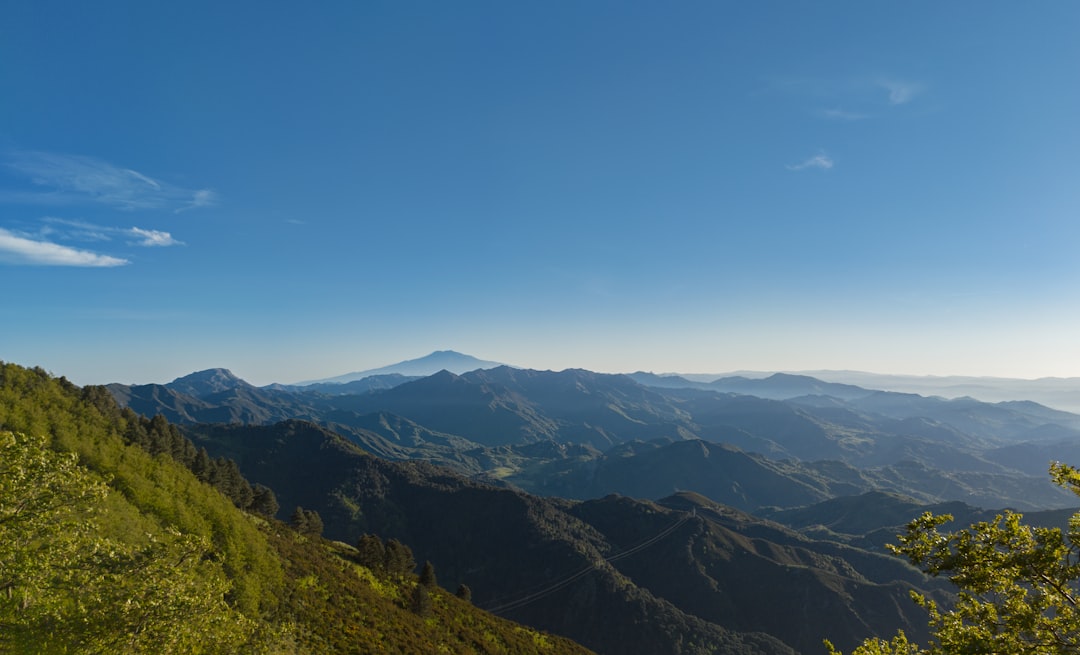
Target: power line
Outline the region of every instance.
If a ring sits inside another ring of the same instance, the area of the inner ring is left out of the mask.
[[[628,549],[593,562],[589,565],[537,591],[529,593],[522,597],[487,609],[491,613],[500,613],[516,609],[541,599],[566,587],[599,567],[601,562],[614,562],[631,556],[655,544],[672,533],[694,516],[694,514],[688,514],[672,525],[651,538]]]

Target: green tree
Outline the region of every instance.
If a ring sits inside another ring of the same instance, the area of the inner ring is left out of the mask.
[[[310,536],[321,537],[324,530],[324,523],[317,511],[313,510],[306,510],[307,520],[307,534]]]
[[[386,559],[386,550],[383,541],[377,535],[369,534],[362,534],[358,541],[357,548],[357,562],[377,573],[381,573],[385,571]]]
[[[384,569],[389,575],[400,576],[412,573],[416,567],[416,563],[411,548],[396,539],[389,539],[385,544],[385,550]]]
[[[107,486],[79,465],[75,455],[58,453],[49,449],[45,439],[0,432],[0,593],[0,616],[11,616],[15,608],[37,608],[47,612],[47,587],[54,582],[55,566],[77,556],[81,545],[93,536],[93,525],[80,519],[79,512],[99,504],[107,493]]]
[[[256,483],[252,488],[253,497],[251,503],[250,510],[254,512],[270,518],[274,517],[280,508],[274,492],[269,488],[261,484]]]
[[[212,469],[214,464],[205,447],[200,447],[197,452],[191,467],[192,472],[198,477],[200,481],[209,482]]]
[[[437,586],[437,579],[434,566],[430,561],[426,561],[421,571],[419,578],[419,583],[424,586],[431,588]]]
[[[460,584],[455,593],[456,597],[467,602],[471,602],[472,597],[472,593],[470,588],[465,583]]]
[[[1070,518],[1067,530],[1026,526],[1020,514],[1007,510],[990,522],[981,522],[954,532],[943,532],[938,528],[952,520],[952,516],[926,513],[909,524],[899,544],[889,548],[933,576],[945,575],[959,589],[955,607],[946,611],[924,596],[913,592],[914,601],[927,610],[934,639],[924,649],[908,641],[902,632],[890,641],[869,638],[852,655],[903,655],[969,653],[994,653],[998,655],[1076,655],[1080,647],[1080,511]],[[1054,462],[1050,468],[1050,476],[1057,483],[1080,496],[1080,469]],[[840,655],[827,641],[830,655]]]
[[[414,588],[411,599],[410,608],[413,612],[422,617],[429,616],[432,612],[432,600],[427,587],[421,584],[417,584]]]
[[[309,528],[308,523],[308,513],[301,506],[297,506],[290,517],[289,523],[296,531],[302,534],[306,534]]]
[[[309,536],[321,536],[324,528],[324,525],[320,515],[315,510],[306,510],[298,505],[290,517],[290,523],[294,529],[301,534]]]

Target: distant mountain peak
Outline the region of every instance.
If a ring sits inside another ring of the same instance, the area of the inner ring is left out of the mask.
[[[200,397],[233,389],[251,387],[251,385],[225,368],[213,368],[192,373],[178,378],[164,386],[169,389],[195,397]]]
[[[475,357],[452,350],[437,350],[423,357],[404,361],[384,367],[354,372],[335,377],[298,383],[298,385],[306,385],[318,383],[345,383],[377,375],[398,374],[406,376],[429,376],[444,371],[458,375],[479,369],[495,368],[505,365],[498,362],[482,360]]]

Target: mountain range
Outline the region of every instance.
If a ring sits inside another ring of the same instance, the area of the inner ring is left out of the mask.
[[[108,385],[117,401],[145,415],[161,414],[179,424],[230,423],[265,425],[292,419],[307,420],[334,430],[369,452],[392,459],[419,459],[451,467],[460,473],[488,481],[497,480],[531,492],[585,499],[616,493],[656,499],[677,490],[691,490],[750,511],[762,506],[798,506],[832,497],[881,489],[901,493],[926,503],[959,500],[989,507],[1046,508],[1068,505],[1073,499],[1045,479],[1049,460],[1080,459],[1080,416],[1025,401],[993,403],[874,390],[783,373],[760,379],[737,377],[701,383],[656,386],[652,376],[601,374],[583,370],[539,371],[503,366],[457,374],[443,371],[421,378],[386,373],[339,385],[258,388],[220,369],[191,374],[164,385]]]
[[[717,388],[744,393],[756,388],[767,389],[769,393],[783,393],[772,385],[760,385],[758,381],[776,375],[805,380],[813,379],[818,386],[832,384],[830,395],[836,395],[845,386],[857,389],[871,389],[949,398],[969,397],[986,402],[1027,400],[1071,412],[1080,412],[1080,378],[1050,378],[1028,379],[994,377],[894,375],[843,370],[763,372],[753,371],[707,374],[649,373],[640,371],[629,375],[644,385],[672,388],[702,386],[725,379]],[[386,375],[402,375],[408,377],[424,377],[443,370],[458,374],[505,365],[450,350],[434,352],[426,356],[374,369],[364,370],[328,378],[297,383],[289,386],[309,386],[315,384],[340,384]],[[793,395],[805,395],[808,391]]]
[[[350,543],[369,531],[410,543],[421,557],[438,562],[444,581],[469,584],[480,606],[541,629],[570,637],[598,652],[680,652],[675,644],[698,644],[699,651],[810,652],[826,635],[839,646],[899,628],[925,638],[925,622],[906,600],[909,590],[945,595],[945,588],[884,554],[883,545],[924,507],[949,508],[963,516],[981,516],[979,507],[1048,510],[1074,505],[1076,500],[1046,480],[1049,460],[1080,458],[1080,416],[1027,401],[990,402],[879,390],[802,375],[734,376],[706,381],[648,374],[614,375],[581,370],[535,371],[439,353],[340,382],[258,388],[222,369],[198,372],[164,385],[108,386],[116,401],[144,415],[164,414],[215,457],[231,457],[251,480],[275,490],[284,507],[316,508],[331,538]],[[442,357],[476,368],[458,373],[423,369]],[[847,502],[845,516],[877,517],[873,520],[839,520],[829,504]],[[794,585],[802,595],[784,608],[784,585]]]
[[[362,652],[390,648],[403,652],[585,652],[566,637],[597,653],[703,654],[721,652],[774,655],[820,652],[823,637],[848,650],[869,636],[888,636],[900,629],[917,641],[929,638],[926,616],[908,598],[913,590],[947,606],[953,601],[947,581],[927,577],[884,549],[922,511],[948,512],[961,521],[989,520],[1004,505],[1024,509],[1036,525],[1064,526],[1076,501],[1046,480],[1047,458],[1077,461],[1080,417],[1028,401],[985,402],[885,391],[791,374],[698,381],[646,374],[614,375],[581,370],[544,371],[499,366],[410,376],[391,370],[343,383],[256,387],[222,368],[199,371],[162,385],[78,387],[9,367],[0,378],[0,428],[52,432],[58,447],[71,449],[153,517],[133,520],[132,526],[157,522],[209,535],[223,569],[250,598],[235,609],[305,626],[297,638],[312,652]],[[432,590],[435,614],[419,622],[408,598],[416,578],[379,579],[379,564],[362,556],[374,538],[382,547],[405,543],[445,591]],[[228,498],[250,513],[255,489],[261,494],[260,508],[303,531],[292,537],[284,523],[210,507],[204,498]],[[447,591],[468,589],[472,604],[460,604]],[[248,568],[256,550],[265,572]],[[259,610],[281,596],[280,609]],[[167,467],[176,460],[192,473]]]
[[[1063,378],[1051,377],[1032,379],[965,376],[895,375],[843,370],[819,370],[815,371],[787,371],[780,374],[815,379],[825,383],[850,385],[865,388],[948,398],[968,397],[987,402],[998,402],[1014,400],[1028,400],[1070,412],[1080,412],[1080,377]],[[772,376],[778,372],[740,371],[741,372],[715,374],[637,373],[633,376],[647,376],[654,379],[657,386],[685,386],[711,383],[722,378],[756,380]]]

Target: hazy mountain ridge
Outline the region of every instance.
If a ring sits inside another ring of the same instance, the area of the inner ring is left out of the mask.
[[[423,357],[373,369],[349,373],[329,378],[300,382],[290,386],[308,386],[320,384],[343,384],[368,378],[389,375],[399,375],[407,377],[425,377],[444,370],[457,374],[465,373],[473,370],[503,366],[499,362],[486,361],[451,350],[436,351]]]
[[[926,376],[883,374],[852,371],[818,370],[801,372],[801,374],[828,381],[890,391],[915,393],[926,396],[942,396],[947,398],[970,397],[986,402],[1001,402],[1027,400],[1068,412],[1080,412],[1080,377],[1048,377],[1032,379],[965,376]]]
[[[928,511],[936,515],[949,514],[954,518],[950,525],[961,526],[984,521],[993,521],[1002,509],[985,509],[958,501],[929,504],[922,504],[912,498],[898,494],[873,491],[859,495],[835,498],[798,508],[758,510],[761,516],[791,527],[815,538],[832,540],[881,553],[885,544],[896,543],[896,535],[902,533],[907,523],[917,516]],[[1070,518],[1076,511],[1075,504],[1071,508],[1024,512],[1024,519],[1029,525],[1066,529]]]
[[[879,488],[907,494],[927,502],[953,498],[995,506],[1009,504],[1027,509],[1071,503],[1071,498],[1049,483],[1035,456],[1012,458],[1017,453],[1073,454],[1072,441],[1080,442],[1080,417],[1029,402],[985,403],[968,398],[952,400],[826,384],[803,376],[777,376],[751,381],[760,394],[778,396],[816,392],[782,400],[695,387],[665,388],[643,386],[631,376],[600,374],[582,370],[538,371],[504,366],[457,375],[447,371],[385,387],[385,381],[360,393],[329,394],[316,389],[256,388],[213,371],[177,380],[176,387],[205,394],[197,399],[167,386],[109,387],[119,401],[146,415],[158,412],[184,423],[270,423],[297,417],[335,429],[372,452],[395,459],[425,459],[471,475],[501,478],[534,492],[584,498],[615,492],[656,498],[680,489],[700,491],[746,509],[775,504],[800,505],[831,495],[857,493]],[[776,484],[769,493],[753,493],[745,475],[730,492],[721,494],[716,470],[706,476],[692,449],[676,455],[674,444],[656,453],[654,446],[617,450],[627,444],[696,440],[730,444],[745,452],[760,453],[772,460],[801,460],[802,465],[769,466],[790,481]],[[541,443],[585,445],[601,452],[567,454],[557,448],[526,448]],[[826,466],[840,479],[814,470],[808,463],[836,460],[858,471]],[[778,489],[804,489],[804,494],[790,493],[780,500]],[[195,389],[191,379],[215,381]],[[670,464],[659,464],[660,457],[672,458]],[[831,390],[844,397],[820,395]]]
[[[319,392],[330,395],[339,395],[360,394],[375,390],[392,388],[401,384],[419,379],[424,376],[404,375],[398,373],[366,375],[362,378],[346,382],[316,382],[299,385],[271,385],[263,388],[297,392]]]
[[[955,471],[939,469],[913,461],[901,461],[885,466],[860,468],[838,461],[775,460],[725,444],[694,440],[658,440],[653,442],[624,444],[608,452],[586,458],[556,459],[539,466],[506,476],[505,480],[533,493],[580,499],[594,498],[612,493],[655,499],[687,489],[745,511],[756,512],[769,507],[797,507],[840,496],[849,496],[879,490],[903,494],[924,504],[954,498],[987,507],[1008,506],[1023,510],[1071,506],[1076,500],[1051,483],[1045,475],[1022,476],[1005,472]]]
[[[853,386],[859,388],[942,397],[948,399],[970,397],[985,402],[1031,401],[1063,411],[1080,413],[1080,377],[1049,377],[1032,379],[966,376],[930,376],[884,374],[842,370],[809,370],[780,372],[743,371],[711,374],[690,374],[637,372],[630,375],[645,385],[672,388],[708,388],[712,383],[753,385],[755,381],[778,375],[813,378],[821,382]]]

